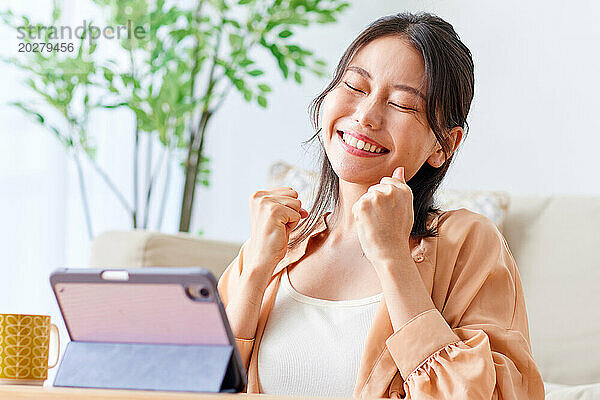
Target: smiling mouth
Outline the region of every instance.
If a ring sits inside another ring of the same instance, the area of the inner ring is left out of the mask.
[[[388,149],[374,142],[369,140],[361,135],[361,140],[351,134],[337,129],[337,133],[344,142],[348,145],[353,148],[371,153],[378,154],[384,154],[389,152]]]

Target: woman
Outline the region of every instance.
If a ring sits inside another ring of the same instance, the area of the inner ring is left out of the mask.
[[[219,281],[219,289],[242,357],[248,370],[248,393],[426,399],[541,399],[545,396],[541,377],[532,357],[523,292],[515,262],[501,233],[489,219],[465,209],[441,212],[433,207],[433,195],[446,173],[463,135],[474,86],[472,55],[448,23],[430,14],[399,14],[380,18],[364,30],[341,57],[333,80],[311,105],[313,120],[324,152],[319,190],[310,213],[305,210],[292,187],[254,192],[250,199],[251,236]]]

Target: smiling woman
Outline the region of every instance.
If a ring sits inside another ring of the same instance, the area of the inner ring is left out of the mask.
[[[379,397],[419,399],[541,399],[545,395],[541,377],[532,356],[524,297],[518,270],[505,239],[490,219],[464,209],[444,212],[433,208],[433,196],[446,173],[467,128],[466,119],[474,92],[473,60],[470,53],[450,24],[431,14],[402,14],[380,18],[364,30],[343,54],[330,84],[310,104],[313,120],[322,153],[321,177],[317,197],[310,212],[304,209],[295,190],[286,187],[257,191],[250,197],[251,236],[219,280],[219,288],[237,344],[248,371],[248,392],[287,395]]]
[[[407,183],[412,189],[416,214],[411,236],[424,237],[434,235],[435,231],[429,230],[426,225],[427,218],[433,211],[433,195],[449,169],[454,152],[466,133],[467,125],[466,119],[474,92],[473,62],[470,51],[460,40],[451,26],[439,18],[426,14],[417,16],[405,14],[381,18],[366,29],[352,42],[340,60],[332,80],[322,93],[315,98],[311,105],[312,122],[318,132],[309,141],[323,135],[319,115],[324,106],[323,120],[328,117],[327,106],[349,100],[355,105],[358,96],[366,96],[372,100],[377,96],[380,103],[387,103],[386,111],[396,111],[397,117],[391,112],[392,120],[386,120],[386,132],[392,132],[388,125],[395,125],[393,130],[403,132],[424,132],[420,138],[435,142],[436,156],[427,162],[415,159],[412,154],[405,154],[405,158],[413,157],[416,169],[407,172]],[[314,228],[320,216],[331,204],[338,205],[338,177],[328,157],[322,157],[322,166],[319,190],[311,213],[301,232],[290,245],[295,246],[307,237]],[[369,71],[365,69],[366,65],[380,66],[376,81]],[[394,167],[405,163],[398,163],[381,176],[391,175]],[[376,112],[377,108],[372,108],[368,112]],[[370,107],[364,101],[361,106]],[[325,120],[323,127],[329,129]],[[339,89],[348,89],[349,93]]]

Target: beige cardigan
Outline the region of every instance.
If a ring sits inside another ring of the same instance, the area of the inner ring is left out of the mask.
[[[430,219],[429,224],[438,227],[439,237],[424,238],[411,250],[414,261],[436,307],[415,317],[394,333],[383,296],[366,339],[353,397],[430,399],[544,399],[542,378],[532,357],[524,296],[517,267],[504,238],[492,221],[485,217],[464,209],[445,212]],[[248,372],[247,393],[261,393],[258,378],[257,354],[263,332],[274,301],[284,268],[298,261],[305,253],[309,239],[326,229],[324,217],[327,213],[319,219],[318,228],[303,243],[288,252],[275,269],[264,294],[254,338],[236,338],[237,345]],[[244,245],[239,254],[220,277],[218,288],[224,304],[236,294],[236,289],[244,263]]]

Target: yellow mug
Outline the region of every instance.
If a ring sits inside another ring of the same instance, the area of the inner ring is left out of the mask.
[[[0,384],[41,385],[47,378],[48,369],[57,365],[60,351],[60,340],[57,326],[50,323],[50,316],[40,315],[12,314],[0,314]],[[55,355],[49,365],[50,335],[54,335]]]

